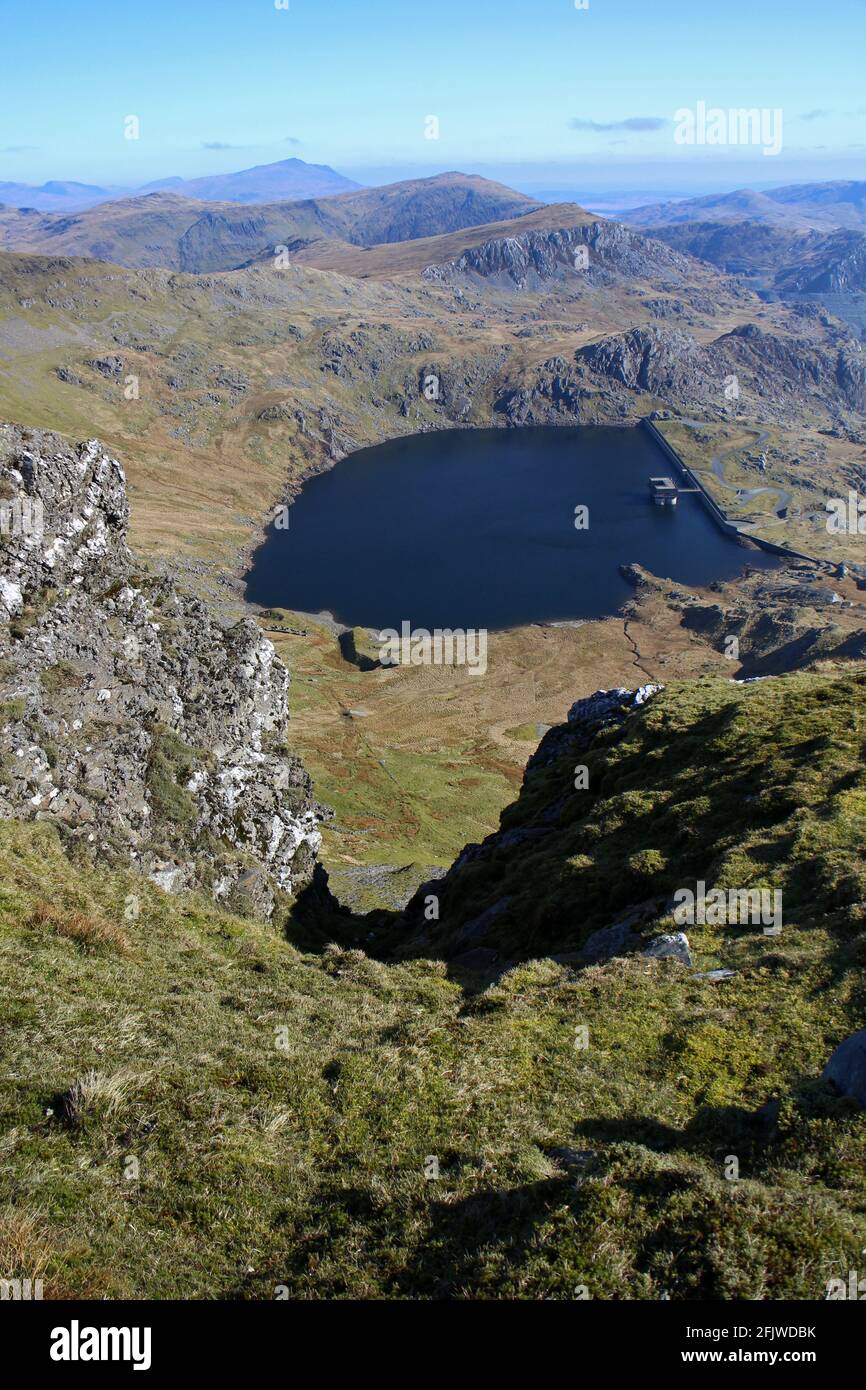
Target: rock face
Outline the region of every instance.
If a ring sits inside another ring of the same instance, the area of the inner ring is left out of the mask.
[[[614,222],[597,221],[559,230],[532,230],[517,236],[492,239],[478,247],[470,248],[457,260],[427,268],[423,273],[428,282],[449,283],[466,276],[520,289],[536,289],[549,281],[580,273],[590,285],[607,285],[613,277],[633,280],[647,276],[661,277],[677,284],[688,279],[689,260],[662,243],[645,238]]]
[[[320,840],[310,781],[301,763],[284,752],[288,674],[255,624],[247,619],[224,631],[199,600],[177,592],[166,578],[139,574],[127,546],[128,503],[123,469],[95,440],[73,447],[52,434],[0,427],[0,816],[47,821],[91,855],[110,862],[130,862],[168,890],[198,884],[236,909],[269,916],[278,890],[294,894],[311,879]]]
[[[750,401],[762,419],[785,422],[805,401],[818,412],[861,413],[866,407],[866,355],[858,341],[838,333],[833,340],[783,338],[746,323],[704,345],[683,328],[652,325],[635,327],[579,348],[570,361],[558,355],[541,364],[527,383],[502,390],[493,408],[512,425],[546,424],[593,417],[590,412],[601,410],[604,418],[628,417],[635,410],[641,397],[668,402],[679,410],[696,411],[706,416],[723,416],[726,404],[723,389],[726,380],[735,376],[744,399]]]

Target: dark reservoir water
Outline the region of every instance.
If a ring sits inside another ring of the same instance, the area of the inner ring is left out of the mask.
[[[647,489],[650,475],[671,475],[674,468],[650,438],[637,428],[549,428],[438,432],[400,439],[355,453],[326,473],[310,480],[290,510],[288,530],[272,529],[255,555],[246,581],[249,601],[313,613],[327,611],[348,625],[398,629],[404,620],[423,628],[504,628],[533,622],[608,616],[634,592],[617,570],[621,563],[638,562],[657,574],[688,585],[733,578],[746,568],[774,566],[773,556],[739,546],[718,530],[696,495],[681,496],[675,508],[653,506]],[[589,507],[589,529],[575,529],[575,507]]]

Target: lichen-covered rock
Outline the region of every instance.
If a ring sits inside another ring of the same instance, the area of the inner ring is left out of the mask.
[[[203,884],[217,899],[269,916],[277,891],[295,893],[311,879],[320,838],[309,778],[300,762],[284,751],[289,676],[269,642],[250,619],[223,630],[197,598],[181,593],[164,577],[139,573],[127,546],[128,504],[123,468],[95,441],[73,446],[51,434],[2,426],[0,430],[0,506],[4,523],[0,543],[0,816],[47,820],[95,857],[131,862],[168,890]]]
[[[642,952],[643,956],[656,959],[675,959],[686,965],[692,965],[692,960],[690,948],[687,936],[682,932],[660,935],[648,945]]]

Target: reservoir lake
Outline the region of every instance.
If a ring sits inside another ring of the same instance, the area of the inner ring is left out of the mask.
[[[531,623],[605,617],[615,613],[633,592],[618,566],[635,561],[656,574],[689,586],[735,578],[747,568],[769,568],[779,563],[771,554],[739,545],[717,528],[699,495],[680,495],[676,507],[653,505],[648,487],[649,476],[684,478],[649,436],[639,429],[603,427],[539,427],[510,430],[452,430],[405,437],[357,452],[306,483],[289,510],[287,529],[272,525],[246,576],[246,598],[254,603],[312,613],[328,612],[345,625],[399,629],[404,620],[419,628],[507,628]],[[577,507],[589,509],[586,530],[574,527]]]

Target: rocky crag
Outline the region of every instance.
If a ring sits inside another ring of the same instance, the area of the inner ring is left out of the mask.
[[[849,423],[866,408],[866,358],[859,343],[843,334],[828,334],[828,341],[784,340],[747,323],[703,346],[690,333],[678,328],[640,326],[577,350],[570,361],[559,355],[542,364],[531,381],[501,394],[494,407],[513,425],[547,424],[580,417],[590,403],[603,406],[607,417],[637,415],[641,396],[711,417],[724,418],[727,408],[723,385],[734,378],[755,419],[783,424],[805,404],[815,411]]]
[[[721,653],[732,652],[731,639],[736,638],[736,675],[740,680],[813,668],[818,664],[866,660],[866,637],[860,604],[833,587],[833,583],[819,583],[813,566],[805,562],[795,562],[778,570],[749,570],[732,585],[712,584],[713,598],[675,582],[654,575],[638,564],[621,565],[620,572],[635,588],[635,599],[623,609],[629,618],[640,618],[643,604],[657,597],[671,613],[678,615],[684,629],[699,635]],[[840,581],[839,589],[856,596],[857,592]]]
[[[167,890],[201,885],[235,910],[269,917],[280,893],[294,894],[311,880],[320,839],[309,779],[301,763],[284,751],[289,675],[252,620],[223,630],[200,601],[177,591],[166,577],[140,572],[126,544],[129,509],[123,468],[95,441],[71,446],[54,434],[0,426],[0,817],[45,821],[57,827],[71,846],[104,863],[130,862]]]
[[[451,284],[466,276],[478,281],[490,281],[503,287],[537,290],[552,280],[573,276],[574,269],[579,269],[590,286],[605,286],[621,280],[636,280],[652,277],[661,283],[687,286],[694,267],[690,259],[662,243],[636,234],[620,224],[606,221],[596,221],[588,224],[553,230],[533,230],[516,236],[493,238],[477,247],[470,248],[455,261],[428,267],[422,275],[429,282]]]

